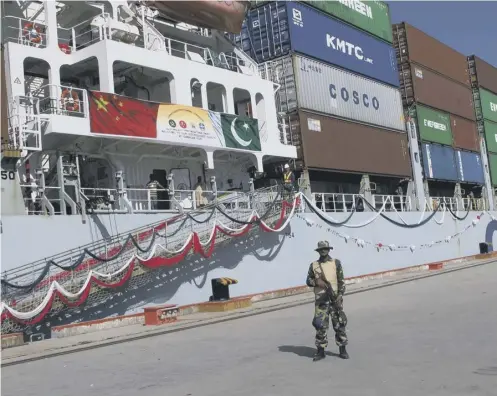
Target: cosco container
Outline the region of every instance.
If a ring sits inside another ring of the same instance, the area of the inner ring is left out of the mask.
[[[450,115],[418,104],[415,108],[417,122],[420,139],[423,141],[433,142],[452,146],[453,142],[453,137],[451,128]]]
[[[303,4],[292,2],[277,2],[266,4],[250,11],[240,36],[234,36],[235,44],[239,45],[259,63],[275,59],[287,54],[291,51],[302,54],[394,86],[399,86],[397,67],[394,49],[387,43]]]
[[[491,65],[474,55],[468,57],[468,61],[471,77],[471,82],[492,92],[497,93],[497,68]]]
[[[453,148],[436,144],[426,143],[422,143],[422,154],[424,175],[428,179],[447,181],[458,181],[458,174],[455,157],[455,152]]]
[[[487,151],[495,153],[497,153],[497,124],[487,120],[486,119],[483,123],[485,139],[487,148]]]
[[[497,95],[487,90],[479,88],[479,95],[477,95],[475,106],[478,120],[482,118],[493,122],[497,122]]]
[[[401,91],[403,94],[404,105],[409,106],[416,102],[422,104],[471,120],[475,120],[475,114],[473,106],[473,96],[471,88],[450,80],[421,66],[412,64],[414,65],[401,65],[399,73],[401,77]]]
[[[282,76],[280,89],[278,93],[279,103],[286,104],[278,111],[290,111],[297,107],[342,118],[358,121],[387,128],[405,131],[405,125],[401,97],[398,89],[389,86],[311,59],[295,55],[293,61],[286,59],[280,61],[281,67],[279,72]],[[296,100],[290,95],[292,91],[296,93]],[[290,74],[294,71],[294,77]]]
[[[408,145],[407,134],[396,132],[330,117],[319,115],[304,111],[299,111],[301,139],[303,148],[303,157],[305,166],[311,169],[322,169],[340,171],[405,177],[412,175]]]
[[[393,25],[394,45],[396,52],[398,64],[406,64],[413,62],[423,66],[469,87],[470,83],[469,79],[467,59],[465,55],[461,54],[450,47],[440,42],[434,38],[404,22],[402,23]]]
[[[483,167],[480,154],[466,151],[457,150],[455,152],[458,174],[458,179],[460,182],[471,183],[484,184],[484,178]]]

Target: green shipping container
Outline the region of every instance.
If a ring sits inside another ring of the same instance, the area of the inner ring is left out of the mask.
[[[389,8],[385,2],[379,1],[340,0],[338,1],[301,1],[329,15],[333,16],[359,28],[392,44],[393,39],[392,26],[391,27]]]
[[[497,96],[491,92],[480,88],[480,97],[481,107],[483,115],[483,118],[497,123]]]
[[[449,114],[437,111],[420,105],[416,105],[416,116],[418,124],[419,136],[424,141],[433,142],[451,146],[453,145],[453,138]]]
[[[485,120],[484,123],[484,131],[487,148],[487,151],[497,153],[497,123],[494,123],[490,121]]]
[[[488,153],[489,161],[489,165],[492,185],[497,186],[497,154]]]

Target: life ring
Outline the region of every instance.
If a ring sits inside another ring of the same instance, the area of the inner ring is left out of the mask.
[[[23,37],[25,37],[32,43],[37,44],[41,43],[42,39],[42,36],[40,27],[33,23],[28,23],[24,25],[23,32]]]
[[[71,49],[68,44],[63,43],[59,43],[59,48],[63,53],[67,54],[71,54]]]
[[[61,98],[62,106],[65,110],[75,112],[79,111],[80,107],[78,94],[74,91],[66,88],[62,91]]]

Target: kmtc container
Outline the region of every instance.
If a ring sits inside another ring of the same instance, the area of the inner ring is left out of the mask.
[[[303,148],[304,163],[309,169],[322,170],[330,170],[381,175],[397,176],[404,177],[412,175],[408,145],[407,134],[387,130],[303,111],[299,111],[301,136]]]
[[[424,174],[427,179],[445,181],[458,181],[459,177],[456,164],[455,153],[451,147],[428,143],[422,143],[422,158]]]
[[[280,89],[277,94],[277,101],[278,111],[292,111],[298,107],[316,112],[396,130],[405,131],[405,125],[401,97],[398,89],[389,86],[314,60],[297,55],[279,60],[275,65],[274,73],[280,76]]]
[[[453,142],[453,137],[451,128],[450,115],[418,104],[415,109],[419,134],[421,140],[431,142],[440,143],[440,144],[452,146]]]
[[[277,2],[266,4],[250,11],[240,37],[234,36],[234,42],[247,52],[259,63],[275,59],[287,54],[291,51],[305,55],[334,65],[393,86],[399,85],[395,52],[391,45],[340,21],[324,14],[308,6],[292,2]]]
[[[445,76],[450,79],[458,82],[467,86],[470,85],[467,60],[466,56],[458,52],[423,32],[404,22],[402,23],[393,25],[394,45],[399,65],[413,62]]]
[[[456,158],[457,167],[458,173],[458,180],[462,182],[468,183],[485,184],[484,179],[484,174],[483,167],[480,154],[466,151],[456,150],[455,154]]]

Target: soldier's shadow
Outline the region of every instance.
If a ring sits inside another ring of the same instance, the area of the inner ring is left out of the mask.
[[[306,346],[283,345],[278,347],[278,348],[280,352],[293,353],[301,357],[313,358],[316,351],[316,350],[317,349]],[[324,352],[328,356],[339,357],[339,355],[340,354],[329,351]]]

